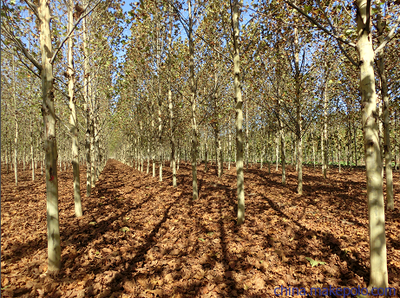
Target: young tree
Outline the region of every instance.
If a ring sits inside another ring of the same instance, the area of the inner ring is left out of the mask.
[[[72,152],[73,178],[74,197],[75,211],[75,215],[78,217],[82,216],[82,209],[80,187],[79,155],[78,130],[77,123],[76,102],[76,98],[74,93],[75,73],[73,61],[73,46],[74,42],[72,33],[69,39],[68,44],[68,70],[67,72],[69,81],[68,85],[69,99],[69,106],[71,113],[70,118],[71,130],[70,130],[72,142]],[[68,5],[68,31],[72,31],[73,24],[74,20],[73,15],[73,9],[74,5],[73,0],[69,0]]]
[[[234,56],[234,94],[236,105],[236,155],[237,187],[238,205],[237,224],[239,225],[243,224],[245,217],[245,208],[244,185],[243,160],[243,131],[242,127],[243,119],[243,104],[240,77],[240,63],[239,40],[240,29],[239,25],[240,17],[240,8],[241,4],[240,0],[231,0],[231,11],[232,33]]]
[[[359,57],[360,79],[360,89],[363,106],[362,115],[362,122],[364,137],[364,144],[367,182],[367,192],[369,223],[370,245],[370,282],[369,287],[384,288],[388,288],[388,279],[385,228],[385,221],[382,174],[382,165],[381,154],[378,135],[378,114],[376,106],[377,98],[375,87],[374,60],[374,52],[372,44],[371,29],[371,0],[356,0],[357,14],[356,18],[358,35],[357,46],[357,50]]]

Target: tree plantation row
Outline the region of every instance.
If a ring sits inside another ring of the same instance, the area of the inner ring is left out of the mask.
[[[365,166],[370,234],[370,287],[388,287],[385,227],[385,197],[387,209],[394,209],[392,169],[400,162],[399,141],[400,52],[399,45],[400,4],[396,0],[316,1],[264,0],[251,2],[214,0],[206,1],[145,0],[126,4],[120,1],[96,0],[74,1],[16,0],[2,2],[2,131],[2,162],[7,171],[13,169],[18,184],[18,163],[32,168],[32,181],[39,164],[44,168],[46,181],[49,272],[57,272],[62,267],[59,225],[57,163],[62,166],[73,164],[75,215],[82,216],[79,164],[86,164],[86,195],[89,196],[108,158],[114,158],[156,175],[161,179],[164,160],[170,161],[174,188],[180,160],[191,160],[192,201],[198,198],[197,164],[201,161],[215,160],[218,176],[222,177],[224,166],[237,168],[237,225],[245,223],[245,187],[244,171],[250,163],[282,168],[282,185],[286,184],[286,164],[295,165],[297,176],[297,194],[303,194],[303,165],[309,164],[320,167],[324,178],[329,178],[329,166]]]

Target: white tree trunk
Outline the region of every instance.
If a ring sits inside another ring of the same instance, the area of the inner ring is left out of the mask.
[[[327,124],[328,94],[327,95],[328,89],[328,81],[329,75],[328,66],[326,66],[326,70],[328,73],[325,79],[324,90],[324,95],[323,116],[323,131],[321,144],[322,148],[322,170],[323,176],[326,180],[327,176],[327,159],[328,145],[327,128]]]
[[[60,271],[61,266],[61,252],[59,226],[58,197],[57,157],[56,130],[56,124],[54,104],[53,73],[53,68],[49,58],[52,54],[52,47],[50,23],[51,15],[48,1],[44,0],[40,0],[38,8],[40,31],[40,45],[42,61],[42,69],[41,73],[42,85],[42,95],[43,101],[42,106],[42,110],[44,125],[44,141],[46,180],[47,214],[48,255],[48,273]]]
[[[68,41],[68,71],[67,71],[69,79],[68,87],[69,95],[69,106],[71,113],[70,118],[71,130],[70,130],[72,142],[72,150],[73,180],[74,195],[75,215],[78,217],[82,216],[82,209],[80,187],[79,155],[78,131],[77,122],[76,103],[76,99],[74,93],[74,86],[75,74],[73,62],[73,35],[72,33]],[[73,12],[74,4],[73,0],[69,0],[68,7],[68,31],[72,30],[74,21],[73,16]]]
[[[17,157],[18,151],[17,145],[18,147],[18,124],[17,113],[18,113],[17,109],[17,105],[16,92],[17,92],[16,87],[16,82],[15,73],[16,73],[15,66],[15,58],[13,55],[13,62],[12,66],[13,70],[13,89],[14,109],[14,114],[15,128],[14,149],[14,168],[15,184],[17,187],[18,183],[18,161]]]
[[[392,210],[394,209],[393,184],[392,161],[392,157],[390,137],[390,127],[389,104],[388,85],[385,64],[385,59],[383,52],[382,50],[378,55],[378,64],[381,86],[381,93],[383,105],[382,110],[383,108],[383,117],[384,153],[385,162],[386,180],[386,191],[387,209]],[[384,40],[384,33],[386,21],[382,20],[382,11],[380,5],[376,5],[378,6],[377,24],[379,36],[378,39],[380,45]]]
[[[85,143],[86,163],[86,197],[88,198],[91,193],[91,157],[90,136],[91,134],[90,117],[91,88],[89,64],[89,57],[87,32],[86,19],[85,17],[82,21],[83,44],[84,58],[85,58],[83,67],[84,69],[84,93],[83,91],[85,101],[84,105],[84,109],[86,121]]]
[[[245,207],[244,184],[243,161],[243,127],[242,129],[243,121],[243,104],[240,77],[240,63],[239,42],[238,44],[239,34],[240,8],[243,2],[238,0],[232,0],[231,5],[233,38],[234,52],[234,93],[236,104],[236,155],[237,187],[238,205],[237,224],[240,225],[244,222],[245,216]]]
[[[189,19],[189,30],[188,35],[189,43],[189,68],[190,76],[191,102],[191,110],[192,132],[192,145],[191,150],[192,168],[192,172],[193,200],[196,200],[198,197],[197,169],[197,152],[198,144],[196,116],[195,112],[196,108],[196,90],[194,74],[194,52],[193,32],[193,23],[191,7],[191,0],[188,1]]]
[[[378,135],[378,115],[376,105],[377,101],[377,97],[375,89],[374,56],[371,33],[371,22],[370,9],[368,9],[367,0],[356,0],[357,11],[358,10],[356,19],[358,33],[357,50],[359,55],[360,75],[360,89],[362,100],[362,123],[364,138],[365,162],[366,166],[368,210],[369,218],[370,254],[370,282],[369,287],[388,288],[387,256],[386,249],[385,224],[385,214],[383,193],[382,164]]]

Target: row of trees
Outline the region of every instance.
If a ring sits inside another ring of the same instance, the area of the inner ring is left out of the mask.
[[[288,148],[294,152],[298,177],[298,194],[303,192],[302,168],[305,154],[309,156],[310,148],[320,151],[323,175],[327,177],[327,164],[333,148],[337,155],[336,160],[366,165],[370,231],[371,263],[371,286],[387,287],[386,249],[384,228],[383,163],[385,167],[387,206],[393,210],[392,154],[398,159],[398,114],[399,108],[394,99],[398,97],[398,46],[396,32],[399,22],[399,7],[395,1],[377,1],[361,0],[341,3],[329,1],[260,1],[251,6],[235,1],[226,2],[214,1],[201,2],[189,0],[185,2],[161,1],[142,1],[133,7],[131,13],[131,37],[127,46],[127,56],[121,80],[121,92],[116,111],[122,121],[121,143],[125,143],[116,154],[124,160],[135,159],[137,165],[153,160],[153,177],[158,163],[162,180],[163,157],[169,156],[174,178],[177,155],[186,154],[189,149],[192,166],[193,199],[197,199],[197,164],[201,153],[203,160],[208,160],[211,146],[217,162],[217,174],[222,175],[222,161],[235,157],[237,174],[238,225],[244,222],[244,195],[243,162],[250,153],[258,155],[259,160],[271,159],[273,148],[278,148],[274,155],[279,157],[282,169],[282,184],[286,183],[285,167]]]
[[[40,166],[45,172],[47,207],[48,253],[48,272],[57,272],[61,265],[61,252],[59,228],[57,161],[65,170],[66,164],[72,164],[74,181],[70,184],[74,189],[75,215],[81,217],[82,211],[79,169],[79,164],[86,164],[86,197],[90,196],[91,190],[97,180],[109,153],[109,142],[111,131],[112,114],[110,109],[114,90],[112,86],[117,66],[115,51],[122,29],[119,25],[123,19],[123,13],[119,3],[107,1],[87,1],[81,4],[70,0],[66,2],[45,1],[32,2],[28,1],[2,1],[2,53],[1,57],[2,71],[1,77],[2,83],[2,158],[7,171],[12,164],[15,174],[15,184],[18,185],[18,163],[29,163],[32,170],[32,180],[35,180],[35,170]]]
[[[155,175],[158,166],[161,181],[163,162],[167,156],[173,171],[173,186],[177,186],[176,175],[180,159],[191,159],[193,199],[198,198],[197,167],[199,160],[216,159],[218,176],[223,175],[223,161],[234,161],[237,173],[238,224],[242,224],[245,218],[244,169],[249,160],[279,161],[282,169],[282,183],[286,184],[285,166],[288,162],[296,163],[299,195],[303,192],[302,166],[306,162],[320,158],[323,175],[327,177],[329,160],[366,165],[367,195],[369,209],[371,260],[371,286],[386,287],[388,283],[384,226],[383,159],[385,167],[387,206],[393,209],[392,159],[397,164],[399,153],[398,133],[399,105],[395,100],[399,95],[398,43],[399,7],[395,1],[358,0],[354,2],[269,0],[244,5],[239,1],[202,1],[145,0],[133,4],[126,22],[131,27],[128,41],[123,37],[123,15],[119,2],[101,1],[74,3],[23,0],[10,3],[3,1],[2,68],[2,83],[7,92],[2,92],[2,115],[8,125],[2,131],[2,151],[6,165],[14,163],[15,183],[18,183],[17,163],[29,156],[34,171],[36,162],[44,160],[46,175],[49,252],[49,272],[60,269],[60,248],[58,224],[57,159],[71,161],[73,166],[75,210],[77,216],[82,215],[79,174],[79,163],[84,160],[87,174],[86,193],[88,197],[108,156],[135,163],[143,170],[143,161],[147,159],[147,171]],[[124,63],[118,66],[117,58],[125,53]],[[42,114],[43,126],[37,125]]]

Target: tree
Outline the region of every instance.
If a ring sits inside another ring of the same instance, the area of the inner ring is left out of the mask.
[[[360,79],[360,89],[363,106],[362,115],[362,123],[364,135],[364,144],[367,182],[367,196],[368,204],[370,244],[370,282],[369,287],[384,288],[388,287],[387,257],[386,252],[385,221],[382,174],[382,162],[378,134],[378,115],[376,106],[377,98],[375,87],[375,76],[373,67],[374,61],[374,52],[372,44],[371,31],[371,0],[356,0],[357,12],[356,16],[358,37],[357,46],[357,50],[359,57]]]
[[[189,15],[188,26],[189,55],[189,71],[190,75],[189,80],[190,87],[191,115],[192,129],[191,144],[192,142],[191,151],[192,175],[193,196],[193,200],[197,200],[198,196],[197,168],[198,141],[197,131],[196,112],[196,89],[194,69],[194,51],[193,30],[193,26],[192,5],[191,0],[188,0],[188,11]]]
[[[77,118],[76,107],[76,98],[74,94],[74,82],[75,78],[73,60],[73,32],[69,38],[68,45],[68,72],[67,70],[69,81],[68,86],[69,98],[70,96],[69,105],[71,111],[70,120],[71,127],[72,149],[73,181],[75,210],[75,215],[78,217],[82,216],[82,209],[80,187],[79,155],[78,136]],[[68,5],[68,31],[72,31],[73,21],[73,6],[74,8],[73,0],[69,0]]]
[[[54,105],[53,70],[53,66],[50,60],[53,52],[52,48],[50,22],[51,16],[49,2],[44,0],[39,0],[38,12],[40,27],[40,47],[42,59],[42,63],[40,68],[42,83],[42,110],[44,125],[44,141],[45,159],[46,181],[47,209],[48,256],[48,271],[53,272],[58,271],[61,267],[61,251],[59,225],[58,202],[58,187],[57,164],[56,124]]]
[[[234,73],[234,94],[236,105],[236,155],[237,187],[238,205],[237,224],[239,225],[243,224],[245,217],[245,208],[244,185],[243,160],[243,133],[242,129],[243,115],[243,104],[241,91],[240,72],[240,56],[238,39],[240,31],[239,27],[240,13],[240,5],[239,0],[231,0],[231,11],[232,33],[234,56],[234,65],[233,69]]]

